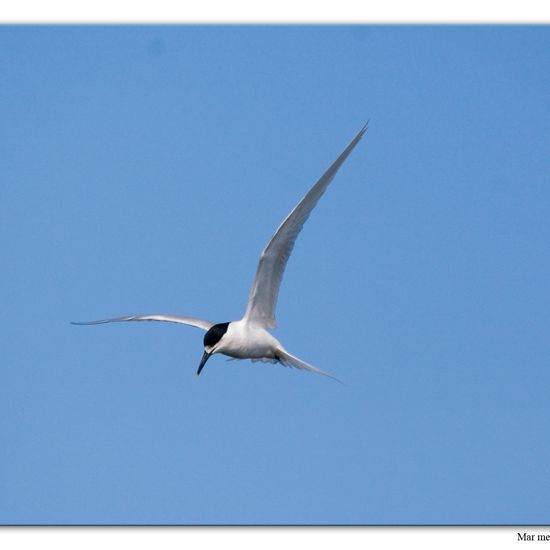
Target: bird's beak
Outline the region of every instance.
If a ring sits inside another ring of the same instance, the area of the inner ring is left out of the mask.
[[[203,355],[199,366],[196,374],[197,378],[199,376],[204,366],[208,360],[211,354],[205,351]]]

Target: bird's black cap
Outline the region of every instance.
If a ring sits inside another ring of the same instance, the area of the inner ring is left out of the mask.
[[[204,337],[204,347],[211,347],[217,344],[226,332],[230,323],[228,322],[213,325],[206,333]]]

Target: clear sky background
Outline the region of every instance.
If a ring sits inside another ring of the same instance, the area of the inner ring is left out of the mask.
[[[550,477],[550,253],[550,84],[548,27],[4,27],[0,28],[0,232],[1,248],[0,523],[391,524],[549,523]],[[277,336],[289,351],[343,380],[343,386],[323,377],[272,365],[212,357],[198,381],[193,377],[202,354],[202,330],[160,322],[77,327],[68,322],[147,312],[168,312],[226,321],[242,316],[260,251],[284,217],[369,118],[370,127],[305,226],[289,262],[279,297]]]

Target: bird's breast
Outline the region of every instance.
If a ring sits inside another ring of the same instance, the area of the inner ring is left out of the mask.
[[[264,358],[269,359],[274,358],[276,354],[276,350],[280,345],[278,341],[269,333],[265,329],[259,328],[251,327],[241,322],[232,322],[229,326],[227,331],[216,351],[237,359],[260,359]]]

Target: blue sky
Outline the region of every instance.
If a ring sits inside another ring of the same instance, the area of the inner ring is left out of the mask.
[[[548,27],[240,27],[16,27],[0,26],[0,136],[2,184],[0,188],[2,383],[0,387],[0,523],[398,524],[548,523],[550,339],[550,199]],[[242,316],[260,251],[282,219],[335,158],[368,118],[371,126],[308,221],[289,262],[279,298],[277,338],[294,354],[343,380],[345,384],[278,366],[211,358],[199,380],[193,377],[202,353],[202,331],[180,325],[145,323],[75,327],[69,321],[148,312],[169,312],[227,321]]]

